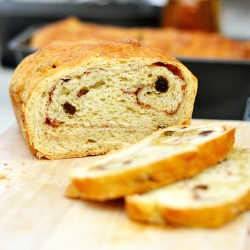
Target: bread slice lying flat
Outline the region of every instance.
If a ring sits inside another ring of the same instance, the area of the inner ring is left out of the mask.
[[[177,182],[140,195],[138,194],[126,197],[126,208],[128,216],[132,219],[146,222],[162,224],[167,223],[189,226],[206,227],[218,227],[235,218],[237,215],[250,208],[250,149],[234,148],[228,155],[226,159],[204,170],[204,171],[190,179]]]
[[[44,157],[52,159],[68,158],[104,154],[112,150],[121,148],[125,145],[134,143],[162,127],[167,127],[173,125],[190,124],[197,87],[197,80],[187,68],[175,59],[159,50],[145,46],[134,40],[126,39],[119,42],[91,41],[74,42],[70,43],[58,42],[48,46],[25,58],[15,70],[10,88],[11,99],[20,128],[32,153],[39,157]]]
[[[188,126],[175,126],[160,130],[154,133],[143,140],[125,149],[107,155],[88,166],[74,169],[70,174],[71,183],[66,192],[67,196],[73,198],[81,197],[100,201],[117,198],[136,193],[141,193],[146,191],[180,179],[192,176],[210,165],[223,159],[234,145],[235,125],[224,125],[210,124],[212,125]]]

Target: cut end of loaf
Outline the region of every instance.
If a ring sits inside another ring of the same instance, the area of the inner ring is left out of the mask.
[[[21,118],[20,125],[25,127],[27,142],[35,150],[38,157],[45,157],[54,159],[104,154],[110,151],[138,141],[160,128],[182,124],[189,124],[191,119],[195,95],[197,90],[197,80],[181,63],[157,50],[145,46],[133,40],[124,40],[126,41],[109,43],[105,42],[59,43],[49,46],[28,57],[18,68],[11,86],[12,100],[21,98],[25,106],[22,110],[16,105]],[[25,89],[21,89],[22,93],[18,92],[17,89],[26,84]]]

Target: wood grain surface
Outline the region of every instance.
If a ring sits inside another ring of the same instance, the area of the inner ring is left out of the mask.
[[[0,250],[60,250],[69,249],[75,250],[82,249],[86,250],[91,249],[105,250],[136,249],[145,250],[149,249],[188,250],[246,250],[250,249],[250,212],[246,212],[233,221],[218,229],[182,228],[176,228],[168,226],[158,226],[143,224],[129,220],[124,211],[123,200],[102,203],[68,199],[63,195],[69,183],[68,174],[74,167],[84,166],[98,157],[91,157],[61,160],[38,160],[29,152],[17,126],[13,125],[4,133],[0,135]],[[250,147],[250,122],[236,121],[229,121],[236,124],[236,145]],[[220,123],[226,121],[202,120],[194,120],[192,124],[209,123]]]

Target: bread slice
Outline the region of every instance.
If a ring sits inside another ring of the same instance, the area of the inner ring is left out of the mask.
[[[100,155],[136,142],[162,127],[167,127],[173,125],[190,124],[197,87],[197,80],[187,68],[174,58],[157,49],[151,48],[131,39],[116,42],[96,41],[68,42],[57,42],[25,58],[15,71],[10,87],[10,93],[17,120],[30,149],[37,156],[52,159],[79,157],[90,155]]]
[[[168,223],[187,226],[204,227],[218,227],[231,220],[241,213],[250,208],[250,149],[234,147],[226,158],[226,159],[206,169],[190,179],[180,181],[146,193],[133,195],[126,197],[126,210],[128,215],[131,219],[158,224]]]
[[[130,194],[139,193],[167,184],[180,179],[189,177],[194,175],[210,165],[224,158],[232,147],[234,143],[235,126],[230,124],[219,125],[217,124],[209,125],[185,126],[175,126],[160,130],[154,133],[143,140],[129,147],[114,153],[110,154],[88,166],[74,169],[70,174],[71,183],[66,192],[67,196],[73,198],[81,197],[100,201],[122,197]]]

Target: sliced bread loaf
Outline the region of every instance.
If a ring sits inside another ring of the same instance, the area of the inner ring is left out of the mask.
[[[68,197],[75,198],[79,197],[96,200],[104,200],[113,199],[136,193],[141,193],[146,191],[180,179],[189,177],[194,175],[210,165],[223,159],[228,153],[234,144],[235,126],[230,124],[219,125],[217,124],[211,124],[207,125],[187,126],[175,126],[160,130],[154,133],[143,140],[129,147],[105,156],[99,160],[93,163],[88,166],[74,169],[70,174],[71,184],[68,188],[66,194]]]
[[[206,169],[190,179],[180,181],[151,191],[143,194],[137,194],[126,197],[126,209],[128,216],[132,219],[146,222],[162,224],[167,223],[189,226],[206,227],[218,227],[231,220],[244,211],[250,208],[250,149],[233,148],[226,158],[226,159]]]
[[[39,157],[54,159],[68,158],[104,154],[112,150],[121,148],[125,145],[134,143],[162,127],[167,127],[172,125],[189,124],[192,115],[194,102],[197,89],[197,80],[187,68],[175,59],[159,50],[145,46],[134,40],[126,39],[120,42],[88,41],[67,43],[59,42],[52,44],[25,58],[15,70],[10,88],[11,99],[20,128],[32,153]]]

